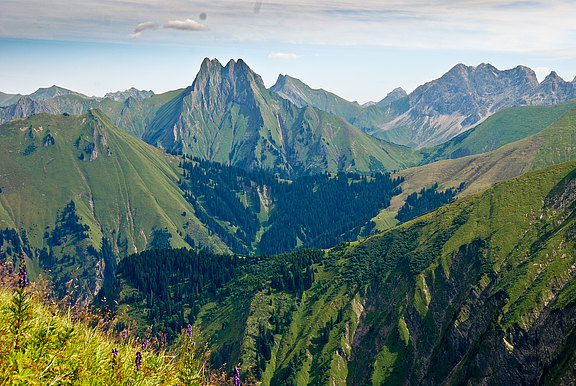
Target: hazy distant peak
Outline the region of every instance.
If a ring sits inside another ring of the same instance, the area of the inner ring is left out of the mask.
[[[383,107],[383,106],[387,106],[398,100],[407,96],[409,96],[408,95],[405,90],[401,87],[397,87],[386,95],[386,97],[377,103],[374,103],[377,105]],[[366,103],[365,106],[367,105]]]
[[[117,101],[123,101],[132,98],[136,99],[141,101],[155,95],[152,90],[139,90],[133,87],[123,91],[111,92],[105,94],[104,98],[108,98]]]
[[[558,81],[565,82],[565,80],[559,76],[556,72],[557,71],[551,71],[549,75],[547,75],[543,82],[548,81]]]
[[[28,96],[34,99],[39,101],[49,99],[60,96],[65,95],[76,95],[84,98],[88,98],[86,95],[70,90],[54,85],[46,88],[40,88]]]

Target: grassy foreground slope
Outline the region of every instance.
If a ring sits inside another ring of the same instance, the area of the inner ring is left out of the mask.
[[[209,336],[213,346],[215,363],[242,363],[242,370],[262,379],[264,384],[451,384],[474,383],[507,384],[534,383],[569,384],[576,380],[572,368],[576,361],[572,347],[576,326],[576,247],[574,239],[576,232],[576,162],[570,162],[537,171],[497,184],[493,188],[458,201],[406,224],[360,242],[342,245],[327,252],[322,260],[309,260],[302,272],[314,272],[314,279],[309,287],[291,289],[261,275],[244,275],[231,281],[216,300],[205,305],[198,316],[197,326]]]
[[[23,384],[69,384],[84,385],[105,384],[160,385],[200,384],[206,381],[203,369],[203,359],[200,350],[188,344],[187,340],[182,340],[183,344],[169,352],[152,347],[152,341],[139,341],[129,334],[124,340],[120,334],[116,337],[98,328],[89,327],[87,321],[72,317],[70,313],[59,312],[44,306],[36,296],[40,292],[27,288],[23,291],[26,307],[21,307],[19,312],[12,311],[17,295],[4,284],[0,290],[0,383],[8,385]],[[136,367],[136,357],[140,354],[140,364]]]

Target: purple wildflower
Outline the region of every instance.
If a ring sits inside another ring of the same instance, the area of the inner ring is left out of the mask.
[[[149,347],[149,342],[147,341],[143,341],[142,344],[142,350],[144,351],[148,351]]]
[[[233,371],[234,377],[234,386],[239,386],[241,385],[240,378],[239,370],[237,366],[235,366]]]
[[[26,287],[29,283],[27,276],[27,272],[26,267],[24,256],[21,256],[20,268],[19,273],[19,279],[18,284],[20,288],[22,288]]]
[[[128,332],[126,329],[123,329],[121,333],[122,337],[124,340],[125,341],[127,340]]]
[[[113,358],[112,363],[112,368],[113,370],[118,363],[117,359],[118,351],[116,348],[113,348],[112,351]]]
[[[193,329],[191,325],[189,323],[187,326],[187,333],[190,335],[194,334],[193,333]]]
[[[194,340],[190,339],[190,340],[189,344],[193,347],[195,347],[196,344]]]
[[[136,355],[135,364],[137,368],[139,371],[142,364],[142,355],[140,351],[137,351]]]

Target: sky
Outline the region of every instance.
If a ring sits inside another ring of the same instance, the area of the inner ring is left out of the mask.
[[[0,0],[0,92],[30,94],[40,87],[48,87],[54,84],[93,96],[134,87],[158,93],[189,86],[193,81],[204,57],[216,58],[225,65],[230,59],[242,58],[253,70],[261,75],[267,87],[273,86],[279,74],[288,74],[301,80],[314,88],[322,88],[359,103],[382,100],[395,87],[403,87],[408,93],[419,85],[439,77],[458,63],[475,66],[481,63],[490,63],[502,70],[525,64],[535,70],[540,81],[553,70],[570,82],[576,77],[576,0],[435,0],[431,1],[409,0],[324,0],[260,1],[238,0]]]

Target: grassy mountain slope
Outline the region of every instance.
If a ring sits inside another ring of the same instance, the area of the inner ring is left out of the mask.
[[[0,126],[0,162],[3,172],[0,178],[0,206],[1,224],[9,228],[24,229],[32,246],[39,249],[45,248],[59,259],[66,255],[73,258],[77,254],[76,245],[93,246],[100,251],[103,236],[110,241],[114,252],[121,256],[150,247],[162,231],[172,235],[171,244],[175,246],[187,246],[183,239],[186,235],[202,245],[227,250],[217,237],[211,235],[195,216],[192,206],[185,201],[177,185],[179,176],[175,172],[179,160],[146,144],[114,126],[105,114],[96,110],[77,116],[69,116],[41,114],[25,119],[14,120]],[[57,231],[57,220],[71,200],[82,223],[89,227],[87,240],[73,240],[71,235],[58,240],[50,235]],[[93,278],[103,275],[103,269],[93,266],[101,263],[91,258],[91,263],[81,268]],[[64,269],[63,276],[82,264],[74,264],[74,258],[69,262],[61,261],[55,265]]]
[[[464,182],[466,187],[459,193],[460,197],[476,193],[487,188],[500,181],[518,176],[528,171],[564,162],[576,158],[574,150],[576,143],[576,108],[572,106],[569,110],[547,127],[536,134],[501,147],[495,151],[449,160],[444,160],[399,172],[398,176],[404,177],[405,181],[401,186],[403,191],[401,195],[394,197],[388,210],[393,212],[399,209],[408,194],[418,191],[423,187],[438,183],[440,190],[458,186]],[[559,108],[573,105],[570,103],[556,106]]]
[[[430,154],[425,156],[424,163],[430,163],[442,159],[448,159],[489,152],[497,149],[502,146],[530,136],[547,127],[569,110],[576,105],[576,101],[573,100],[559,104],[550,106],[527,106],[506,108],[496,113],[477,126],[461,134],[441,145],[423,151]]]
[[[17,102],[22,96],[21,94],[11,94],[0,92],[0,107],[5,107],[13,104]]]
[[[576,361],[571,347],[576,329],[576,245],[574,239],[576,224],[575,209],[576,161],[541,169],[501,183],[485,191],[450,204],[432,213],[360,242],[341,245],[328,251],[304,251],[276,257],[251,260],[239,259],[231,279],[202,297],[204,304],[197,314],[196,325],[211,343],[214,364],[241,363],[242,372],[262,380],[263,384],[456,384],[469,383],[508,384],[569,384],[575,380],[571,367]]]

